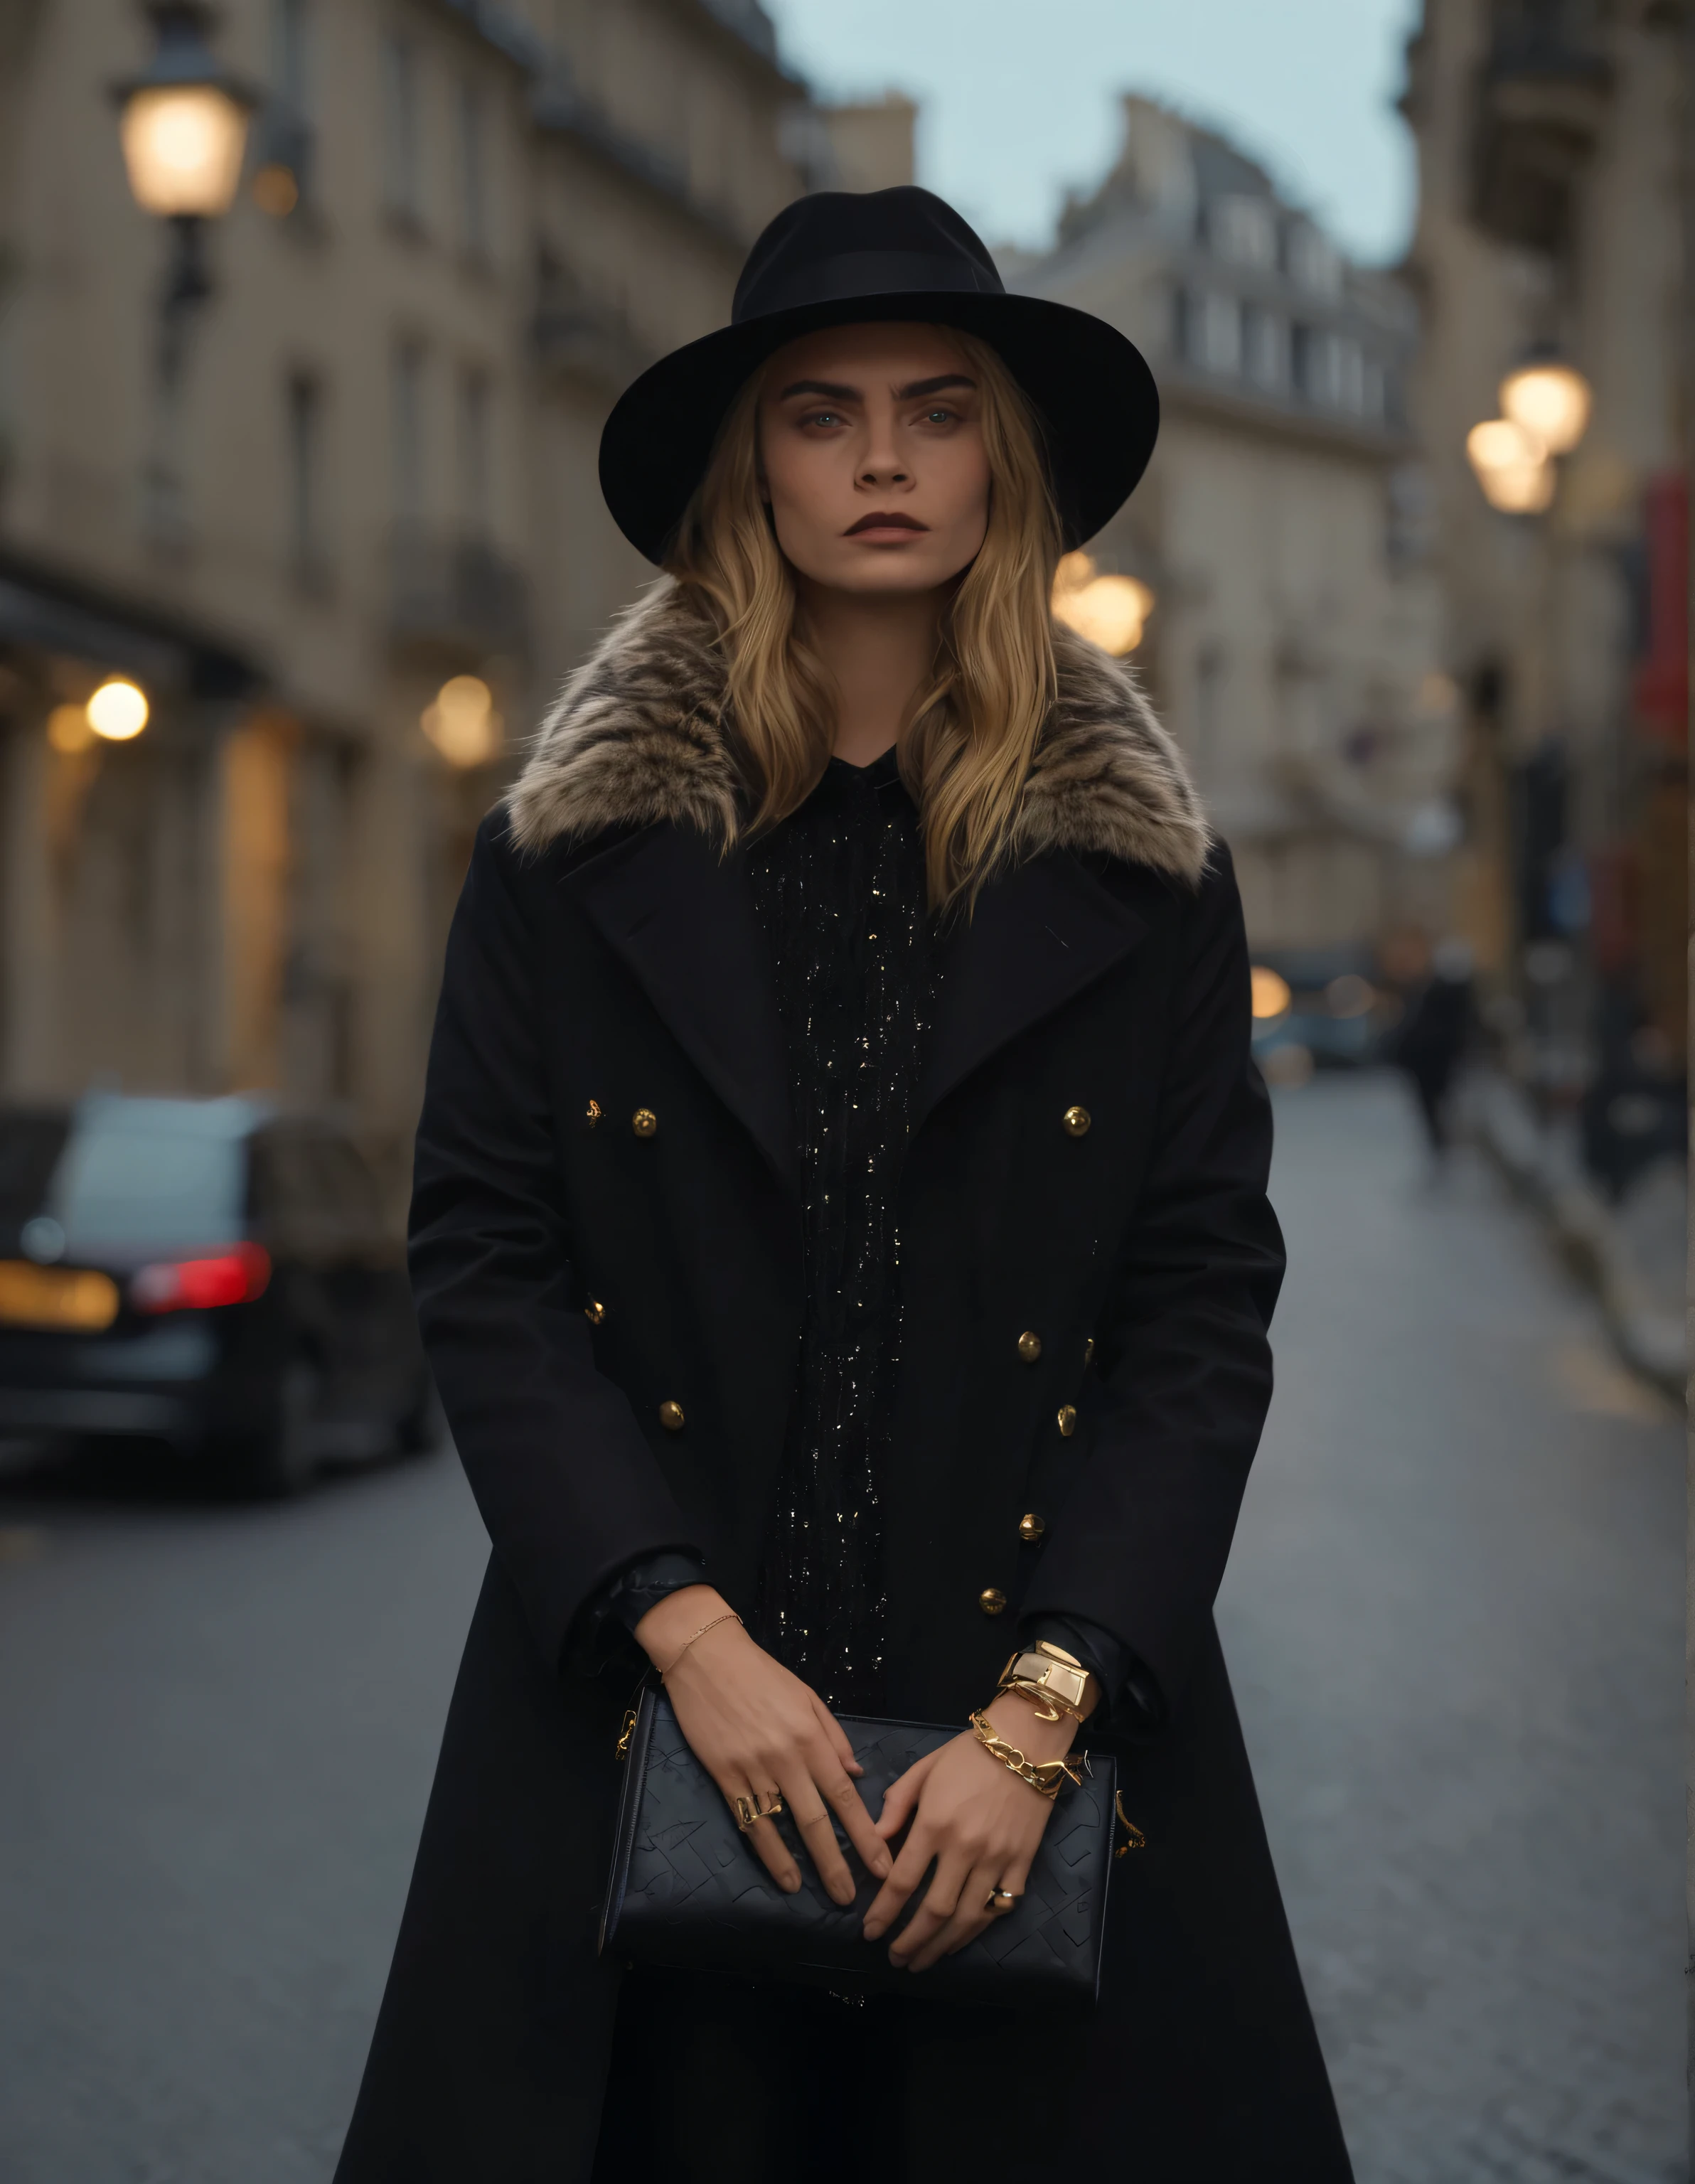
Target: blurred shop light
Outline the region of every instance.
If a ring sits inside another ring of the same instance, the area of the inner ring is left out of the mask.
[[[47,738],[52,749],[64,755],[75,755],[89,749],[96,738],[85,705],[64,704],[53,708],[47,721]]]
[[[252,194],[259,209],[273,219],[283,220],[294,211],[299,202],[299,186],[294,172],[286,164],[273,162],[259,167],[252,183]]]
[[[147,70],[117,86],[122,148],[131,191],[141,209],[164,219],[218,219],[229,209],[239,182],[253,96],[223,71],[204,41],[211,11],[194,0],[154,0],[148,10],[155,25],[158,47]]]
[[[112,677],[102,684],[87,700],[85,717],[96,735],[110,741],[127,741],[139,735],[148,723],[151,710],[146,694],[133,682],[123,677]]]
[[[1344,973],[1330,980],[1325,989],[1326,1005],[1332,1017],[1345,1020],[1356,1018],[1369,1014],[1377,1000],[1375,989],[1367,979],[1355,973]]]
[[[424,710],[420,722],[424,732],[450,766],[467,769],[489,762],[500,749],[502,722],[494,709],[490,686],[478,677],[466,675],[452,677],[442,686],[434,702]]]
[[[1136,650],[1155,602],[1151,589],[1137,579],[1114,574],[1096,574],[1091,556],[1078,550],[1062,556],[1056,570],[1051,603],[1054,617],[1113,655],[1124,657]]]
[[[1291,989],[1286,979],[1268,967],[1255,966],[1251,973],[1252,1012],[1255,1019],[1263,1020],[1279,1017],[1289,1009],[1291,998]]]
[[[1504,417],[1541,441],[1549,454],[1561,455],[1577,447],[1586,428],[1592,405],[1592,391],[1586,379],[1574,366],[1553,358],[1537,358],[1519,367],[1503,379],[1498,393]]]
[[[1546,443],[1536,434],[1509,418],[1502,417],[1475,425],[1467,435],[1466,451],[1486,499],[1495,509],[1509,513],[1538,513],[1548,507],[1557,480]]]

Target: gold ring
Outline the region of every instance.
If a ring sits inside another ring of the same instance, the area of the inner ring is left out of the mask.
[[[762,1796],[756,1792],[750,1797],[738,1795],[733,1801],[736,1811],[739,1828],[744,1832],[761,1820],[773,1818],[785,1810],[781,1791],[774,1790]]]
[[[1012,1892],[999,1888],[990,1891],[984,1903],[984,1910],[1002,1914],[1012,1908],[1018,1898]]]

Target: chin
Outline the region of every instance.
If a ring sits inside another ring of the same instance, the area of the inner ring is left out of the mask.
[[[907,549],[859,549],[850,559],[804,571],[816,582],[847,592],[865,594],[889,593],[910,594],[936,590],[950,582],[969,561],[953,566],[951,558],[939,559],[933,553],[917,554]]]

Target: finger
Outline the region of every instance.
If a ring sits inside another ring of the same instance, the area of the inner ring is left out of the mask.
[[[797,1892],[802,1884],[800,1871],[773,1820],[765,1819],[742,1830],[747,1843],[783,1890],[789,1894]],[[766,1797],[769,1786],[765,1791],[756,1791],[754,1785],[744,1779],[733,1791],[723,1791],[735,1817],[735,1796]]]
[[[897,1966],[909,1965],[945,1927],[961,1905],[963,1890],[973,1869],[968,1863],[956,1855],[945,1852],[938,1857],[935,1873],[916,1912],[891,1944],[889,1960]]]
[[[891,1784],[885,1793],[876,1832],[889,1841],[906,1825],[917,1806],[923,1785],[938,1754],[933,1752],[917,1762]]]
[[[825,1800],[839,1819],[853,1847],[867,1869],[878,1880],[885,1880],[893,1869],[894,1857],[880,1836],[853,1782],[821,1755],[814,1768],[814,1778]]]
[[[863,1768],[855,1755],[850,1741],[838,1719],[814,1693],[813,1701],[815,1710],[828,1739],[834,1755],[846,1774],[856,1777],[863,1774]]]
[[[836,1839],[828,1808],[803,1761],[798,1761],[777,1777],[786,1808],[832,1901],[844,1907],[851,1903],[856,1892],[854,1881]]]
[[[896,1858],[892,1870],[867,1913],[862,1929],[867,1939],[876,1940],[899,1919],[929,1866],[934,1851],[927,1835],[920,1829],[915,1829]]]
[[[909,1970],[917,1974],[966,1946],[1008,1913],[989,1908],[992,1891],[1006,1883],[996,1880],[999,1869],[991,1864],[973,1867],[962,1887],[952,1916],[907,1957]]]

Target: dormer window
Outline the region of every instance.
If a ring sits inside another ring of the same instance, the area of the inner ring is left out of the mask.
[[[1242,311],[1235,298],[1218,292],[1202,291],[1188,297],[1185,314],[1185,349],[1189,360],[1205,371],[1233,376],[1239,374],[1242,365]]]
[[[1288,323],[1279,313],[1254,306],[1244,314],[1243,343],[1244,367],[1247,376],[1257,386],[1271,392],[1286,392],[1291,378],[1290,338]]]
[[[1239,192],[1214,199],[1207,210],[1207,233],[1213,251],[1229,263],[1252,269],[1268,270],[1275,270],[1277,235],[1274,209],[1271,199]]]
[[[1311,294],[1333,299],[1341,295],[1343,260],[1333,245],[1314,227],[1304,221],[1295,224],[1289,231],[1287,249],[1288,271],[1296,284]]]

